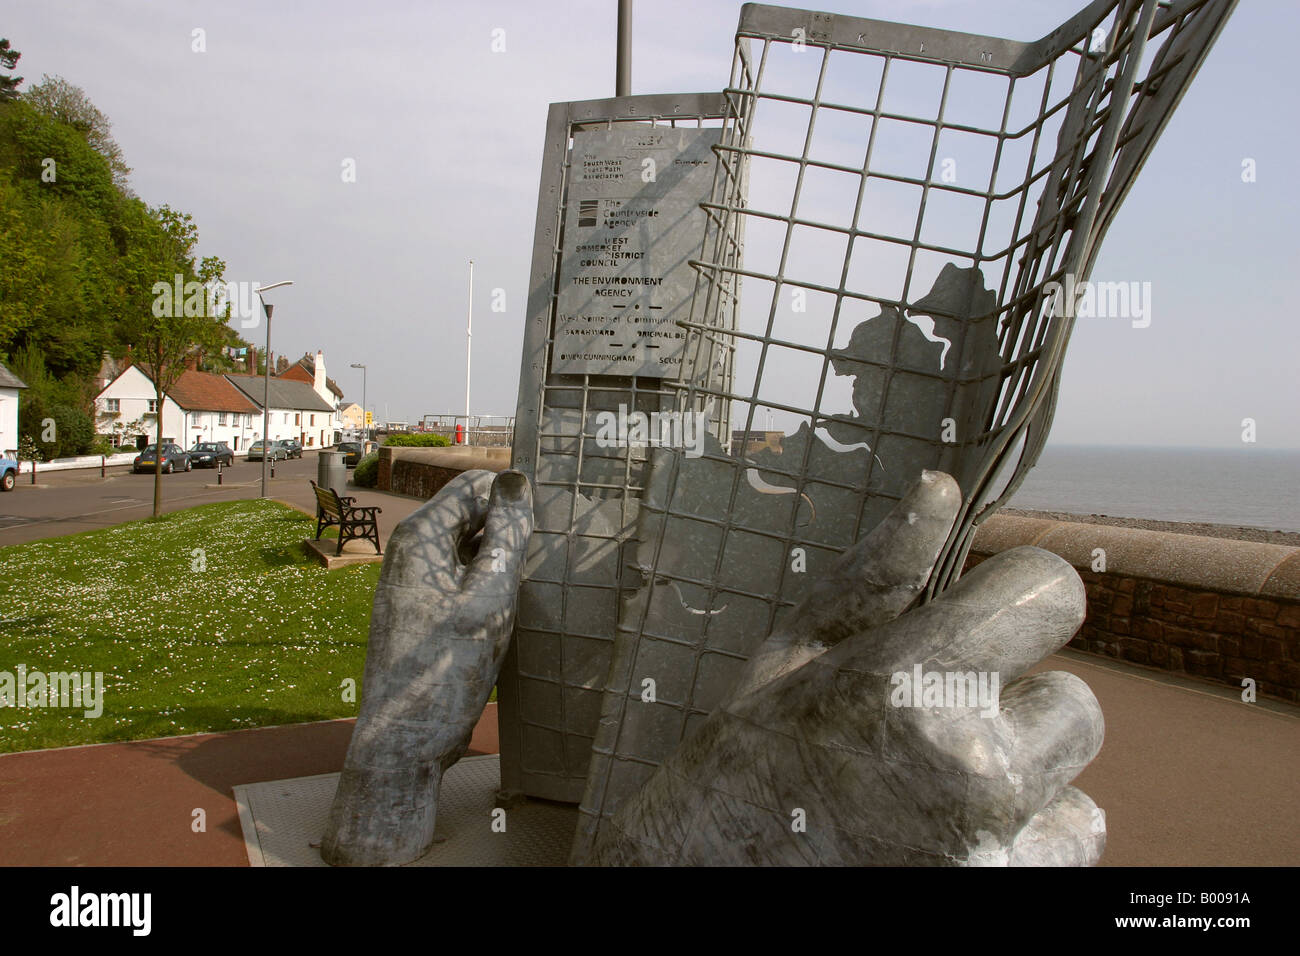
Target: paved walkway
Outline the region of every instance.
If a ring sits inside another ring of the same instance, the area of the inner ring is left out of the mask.
[[[355,721],[347,719],[286,726],[0,755],[0,866],[248,866],[232,787],[242,784],[340,771]],[[497,753],[495,704],[490,704],[471,742],[470,754]],[[206,832],[194,832],[195,809],[202,809],[206,816]]]
[[[350,485],[345,489],[338,489],[341,495],[354,497],[358,506],[378,506],[381,510],[378,521],[381,546],[386,548],[388,540],[397,524],[424,504],[423,500],[407,496],[369,489],[359,488]],[[307,478],[287,483],[278,484],[271,495],[272,499],[300,510],[315,518],[317,506],[313,490]],[[374,551],[367,544],[365,550]],[[309,478],[315,480],[315,472]]]
[[[1076,783],[1107,811],[1109,836],[1104,866],[1300,865],[1300,830],[1294,823],[1300,759],[1300,709],[1276,703],[1245,704],[1217,687],[1068,651],[1049,659],[1045,667],[1075,672],[1089,683],[1101,702],[1107,725],[1104,749]],[[0,755],[0,865],[247,865],[232,789],[234,785],[340,771],[354,721],[342,720],[226,733]],[[476,731],[471,753],[497,751],[495,705],[490,705]],[[206,810],[207,832],[191,831],[195,808]]]

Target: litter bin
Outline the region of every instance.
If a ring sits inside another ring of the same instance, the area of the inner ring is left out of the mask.
[[[318,455],[318,471],[317,484],[323,488],[332,488],[341,495],[346,491],[347,481],[346,467],[344,463],[344,454],[339,451],[332,451],[322,450]]]

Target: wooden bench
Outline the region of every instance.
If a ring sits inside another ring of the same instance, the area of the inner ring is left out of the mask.
[[[341,555],[344,544],[351,540],[372,540],[378,554],[382,554],[378,535],[377,518],[382,508],[356,506],[354,497],[338,495],[332,488],[321,488],[313,479],[311,483],[318,503],[317,514],[318,522],[316,540],[319,540],[324,529],[335,526],[339,529],[339,542],[336,555]]]

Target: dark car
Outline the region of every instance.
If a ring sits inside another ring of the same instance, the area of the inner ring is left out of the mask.
[[[361,443],[357,442],[344,442],[337,445],[337,450],[343,453],[344,457],[344,463],[346,468],[354,468],[363,456],[362,447]]]
[[[336,450],[343,454],[343,458],[345,467],[350,468],[355,467],[361,456],[361,445],[357,442],[342,442],[337,445]]]
[[[195,467],[216,467],[219,463],[228,466],[233,465],[235,458],[233,450],[224,442],[198,442],[190,451],[190,456]]]
[[[247,461],[261,461],[265,457],[272,461],[285,460],[289,457],[288,451],[283,446],[283,442],[272,440],[269,444],[269,449],[264,441],[258,440],[250,444],[247,456]]]
[[[164,443],[161,447],[161,471],[169,474],[179,469],[187,472],[192,469],[191,455],[175,443]],[[133,472],[154,472],[159,455],[159,445],[149,444],[133,461]]]
[[[285,448],[288,453],[287,457],[302,459],[303,447],[301,443],[298,439],[286,439],[279,442]]]

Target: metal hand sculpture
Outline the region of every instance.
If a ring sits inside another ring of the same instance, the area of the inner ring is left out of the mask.
[[[982,563],[932,603],[902,614],[924,587],[962,504],[959,489],[950,476],[928,471],[877,529],[847,552],[793,613],[785,630],[772,634],[751,659],[732,694],[617,812],[601,832],[590,861],[599,864],[818,864],[1075,865],[1096,863],[1105,844],[1104,815],[1087,796],[1068,785],[1102,746],[1103,723],[1099,705],[1083,681],[1059,671],[1021,678],[1025,671],[1067,642],[1084,619],[1084,585],[1070,564],[1038,548],[1017,548]],[[954,701],[943,697],[944,687],[972,690],[992,688],[992,699]],[[904,686],[923,675],[924,688]]]
[[[373,606],[361,708],[321,847],[322,859],[335,865],[397,865],[418,859],[432,844],[442,774],[465,753],[473,730],[488,700],[510,640],[522,563],[532,527],[533,505],[529,482],[520,472],[465,471],[398,526],[390,540]]]

